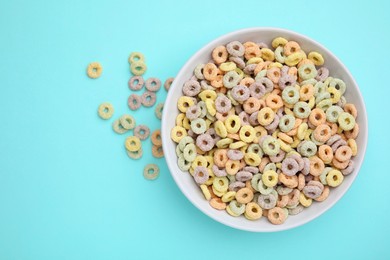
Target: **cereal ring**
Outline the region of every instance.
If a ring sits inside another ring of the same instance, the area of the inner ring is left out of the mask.
[[[235,176],[236,176],[236,180],[238,181],[245,182],[252,179],[253,175],[253,174],[247,171],[238,171]]]
[[[212,57],[215,62],[215,63],[220,64],[226,61],[228,57],[228,53],[226,49],[226,47],[221,45],[221,46],[216,47],[212,52]]]
[[[236,160],[240,160],[244,158],[244,156],[243,152],[239,151],[240,150],[235,150],[229,149],[227,152],[227,157],[232,160],[234,161]]]
[[[285,43],[284,47],[284,51],[285,55],[289,56],[290,55],[301,50],[301,49],[300,45],[297,42],[293,41],[287,41],[289,42]]]
[[[263,213],[261,208],[257,203],[253,202],[249,202],[247,205],[246,203],[245,212],[244,214],[247,219],[251,220],[255,220],[260,219]]]
[[[345,131],[348,131],[353,129],[355,125],[356,124],[355,119],[352,115],[346,112],[341,112],[338,118],[338,122],[341,129]]]
[[[294,76],[290,75],[286,74],[288,75],[282,75],[279,80],[279,82],[278,84],[280,89],[283,90],[287,87],[292,86],[294,86],[296,84],[296,80]]]
[[[265,101],[266,101],[266,104],[269,108],[274,109],[276,110],[280,108],[284,105],[283,102],[282,98],[279,95],[273,94],[272,93],[268,95]]]
[[[312,61],[314,64],[314,65],[318,66],[322,66],[324,63],[324,59],[320,53],[313,51],[308,54],[308,59]]]
[[[314,156],[317,152],[317,148],[316,144],[315,144],[311,141],[304,141],[300,143],[300,144],[297,148],[298,152],[303,156],[308,157]]]
[[[174,79],[175,78],[171,77],[167,79],[166,80],[164,83],[164,87],[167,92],[170,88]]]
[[[331,129],[328,125],[324,124],[320,124],[322,125],[318,125],[313,132],[313,137],[314,137],[316,141],[323,143],[327,141],[328,141],[331,136]]]
[[[293,105],[297,102],[299,101],[300,97],[299,91],[294,87],[292,86],[288,86],[287,88],[286,86],[282,92],[282,97],[283,101],[287,103],[288,104]]]
[[[146,179],[151,180],[155,180],[159,175],[159,167],[155,164],[147,164],[144,168],[143,175],[145,178]]]
[[[282,132],[288,132],[294,128],[295,124],[295,117],[294,117],[291,115],[283,115],[279,121],[279,127]]]
[[[273,156],[278,154],[280,149],[280,144],[276,139],[271,136],[267,136],[263,141],[261,144],[262,149],[264,153],[270,156]]]
[[[219,169],[218,166],[214,165],[212,167],[212,171],[216,177],[223,177],[227,176],[226,170],[224,169]]]
[[[226,113],[230,111],[232,107],[231,101],[225,96],[218,96],[215,101],[215,105],[216,109],[219,113]]]
[[[187,171],[189,170],[191,166],[191,162],[186,161],[184,158],[183,154],[180,154],[178,157],[178,165],[179,169],[183,171]]]
[[[209,178],[209,173],[207,168],[203,166],[196,166],[194,170],[194,175],[193,175],[195,182],[199,185],[204,184]]]
[[[344,162],[348,160],[352,157],[352,151],[350,147],[346,145],[342,146],[340,146],[336,151],[334,155],[335,159],[341,162]]]
[[[352,173],[354,169],[354,161],[352,160],[350,160],[348,164],[347,168],[346,168],[342,170],[341,171],[344,176],[348,175]]]
[[[153,145],[160,146],[162,145],[161,133],[160,129],[158,129],[154,131],[151,136],[151,141]],[[188,138],[190,138],[189,136]],[[192,141],[193,143],[193,140]]]
[[[261,55],[262,56],[260,57],[266,61],[274,61],[275,57],[275,56],[274,52],[271,49],[267,48],[263,48],[260,51]]]
[[[229,204],[229,206],[225,209],[230,209],[235,216],[238,216],[244,213],[245,211],[245,204],[242,204],[235,200],[232,200]]]
[[[154,105],[156,101],[156,94],[153,92],[147,91],[143,93],[141,97],[141,103],[146,107],[150,107]]]
[[[340,185],[343,181],[344,177],[343,176],[339,170],[333,170],[329,171],[326,177],[326,180],[329,186],[332,187],[336,187]]]
[[[141,104],[141,99],[138,95],[134,94],[131,94],[128,99],[128,105],[131,110],[138,110],[136,109],[140,108]]]
[[[325,163],[329,164],[333,159],[333,152],[330,146],[328,145],[320,145],[318,149],[318,157]]]
[[[291,157],[287,157],[289,158],[285,158],[282,162],[282,167],[281,169],[283,173],[284,174],[288,176],[292,176],[296,174],[300,169],[300,167],[298,163],[298,161]]]
[[[271,124],[275,117],[275,112],[269,107],[264,107],[259,111],[257,115],[257,119],[260,124],[264,126]]]
[[[157,118],[161,120],[162,116],[163,106],[164,108],[164,103],[161,103],[157,104],[157,105],[155,109],[155,114]]]
[[[179,143],[182,138],[188,135],[186,129],[180,126],[175,126],[171,131],[171,138],[174,142]]]
[[[143,153],[143,151],[141,147],[139,150],[132,152],[128,150],[126,150],[128,156],[132,159],[140,159],[142,157]]]
[[[203,70],[203,74],[204,78],[210,81],[217,79],[218,69],[215,64],[211,63],[207,63],[204,67]]]
[[[294,113],[296,117],[303,119],[309,117],[310,113],[311,113],[311,109],[308,104],[308,103],[302,101],[298,101],[300,102],[295,103],[293,110]]]
[[[329,74],[329,70],[327,68],[323,67],[322,67],[317,70],[317,76],[314,78],[318,81],[323,82],[328,78]]]
[[[191,130],[196,134],[201,134],[205,133],[207,128],[206,125],[206,121],[204,119],[198,118],[192,121],[191,122]]]
[[[130,136],[126,138],[125,142],[125,146],[128,151],[133,152],[137,151],[141,149],[141,142],[139,138],[135,136]]]
[[[324,163],[321,159],[316,156],[313,156],[309,158],[310,162],[310,174],[314,176],[320,176],[323,171],[325,167]]]
[[[136,122],[133,116],[129,115],[122,115],[119,120],[121,125],[124,129],[130,130],[134,128],[136,126]]]
[[[243,204],[249,203],[253,199],[253,195],[254,195],[251,189],[245,187],[240,189],[236,192],[236,193],[235,197],[237,202]]]
[[[340,94],[343,95],[345,93],[346,89],[346,84],[340,79],[335,78],[331,79],[329,83],[329,87],[333,87],[340,91]]]
[[[246,153],[244,156],[245,163],[248,165],[253,166],[258,166],[260,164],[261,160],[260,156],[258,154],[252,153]]]
[[[134,76],[129,79],[128,84],[129,89],[135,91],[142,89],[144,85],[144,80],[142,76]]]
[[[250,95],[250,91],[247,87],[239,85],[236,86],[232,88],[234,89],[231,90],[231,94],[234,100],[239,101],[237,102],[242,102],[246,101],[249,97]]]
[[[101,104],[100,104],[98,108],[98,114],[101,118],[106,120],[111,118],[114,112],[114,108],[111,103],[105,102]]]
[[[216,198],[212,198],[209,202],[210,206],[214,208],[215,209],[219,210],[223,210],[226,209],[226,203],[221,200],[221,198],[215,197]]]
[[[285,60],[285,64],[289,66],[294,66],[296,65],[305,57],[303,53],[299,51],[297,51],[293,53],[289,55],[288,55]],[[287,55],[286,52],[284,53]]]
[[[265,186],[269,187],[273,187],[277,184],[278,180],[278,174],[273,170],[267,170],[266,172],[265,170],[262,176],[262,181]]]
[[[137,61],[132,63],[131,62],[130,69],[131,73],[134,75],[138,76],[142,75],[146,72],[147,68],[146,64],[142,61]]]
[[[100,63],[98,62],[93,62],[89,64],[87,68],[87,73],[88,77],[93,78],[91,79],[96,79],[96,78],[100,77],[103,70],[103,69]]]
[[[304,208],[302,205],[297,205],[296,207],[292,208],[288,208],[288,211],[289,215],[296,215],[302,212]]]
[[[132,63],[140,61],[145,62],[145,58],[143,54],[139,52],[133,52],[129,55],[128,62],[131,63]]]
[[[285,152],[282,150],[280,150],[277,155],[273,156],[270,156],[270,158],[271,162],[275,163],[279,163],[280,162],[284,159],[285,155]]]
[[[232,41],[226,45],[226,49],[228,53],[232,56],[237,57],[242,57],[244,55],[245,51],[245,47],[238,41]]]
[[[158,146],[154,145],[152,147],[152,155],[157,158],[162,158],[164,155],[163,151],[162,146]],[[184,152],[183,155],[184,156],[185,156]]]
[[[128,130],[129,129],[125,129],[121,124],[119,119],[118,119],[114,121],[112,125],[114,131],[119,134],[123,134],[127,132]]]
[[[254,98],[259,99],[264,96],[266,92],[266,88],[265,85],[260,82],[255,82],[251,84],[249,88],[250,94],[250,96]]]
[[[196,144],[199,148],[201,150],[205,152],[209,151],[214,147],[215,143],[213,138],[208,134],[200,134],[196,139]]]
[[[140,140],[144,140],[148,138],[150,133],[150,130],[148,126],[144,125],[139,125],[135,127],[134,131],[134,135],[140,139]]]
[[[253,127],[249,125],[246,125],[242,126],[239,132],[240,139],[243,141],[247,143],[251,143],[254,140],[255,136],[255,131]]]
[[[309,122],[314,126],[318,126],[325,123],[326,121],[326,116],[324,111],[320,109],[316,108],[312,110],[309,116]]]
[[[300,79],[305,80],[311,79],[316,77],[317,73],[317,71],[314,65],[310,63],[306,64],[304,64],[300,66],[298,70],[298,74],[300,78]]]
[[[161,81],[157,78],[153,77],[152,78],[148,78],[145,83],[145,86],[147,90],[152,92],[156,92],[160,89],[161,85]]]
[[[287,215],[285,211],[281,208],[279,207],[275,207],[271,209],[270,209],[268,213],[268,219],[271,223],[275,225],[279,225],[284,223],[287,217]]]
[[[227,117],[224,123],[226,128],[227,132],[233,134],[238,132],[241,126],[241,122],[240,118],[236,115],[230,115],[232,116]]]

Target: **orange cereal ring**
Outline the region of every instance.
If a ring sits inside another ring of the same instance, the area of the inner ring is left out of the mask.
[[[268,95],[265,101],[266,105],[272,109],[274,109],[276,110],[282,107],[283,107],[284,104],[282,99],[281,96],[275,94],[271,94],[269,95]]]
[[[157,146],[161,146],[162,144],[161,133],[160,129],[158,129],[153,132],[151,136],[151,140],[152,144],[156,145]]]
[[[212,52],[212,57],[214,61],[218,64],[220,64],[226,62],[228,57],[228,53],[226,49],[226,47],[221,45],[221,46],[216,47]]]
[[[235,175],[240,169],[241,165],[241,162],[236,160],[232,160],[228,159],[225,164],[224,166],[227,174],[231,175]],[[219,167],[218,164],[217,166]]]
[[[340,146],[336,151],[334,155],[335,159],[341,162],[349,161],[352,156],[352,150],[349,146],[345,145],[344,146]]]
[[[271,209],[270,209],[268,213],[268,219],[271,223],[275,225],[279,225],[284,223],[287,217],[287,215],[285,211],[281,208],[279,207],[275,207]]]
[[[321,195],[313,200],[320,202],[321,202],[327,199],[329,195],[329,191],[330,192],[329,186],[325,186],[323,190]]]
[[[240,82],[240,85],[243,85],[247,87],[251,87],[249,86],[255,82],[255,81],[254,79],[250,77],[245,77],[247,78],[243,78]]]
[[[314,176],[320,176],[323,171],[325,167],[325,165],[323,161],[318,157],[317,156],[313,156],[309,158],[310,162],[310,169],[309,173]]]
[[[243,46],[246,48],[253,47],[258,47],[258,45],[254,42],[249,41],[244,43],[243,42]]]
[[[318,149],[318,156],[324,163],[329,164],[333,159],[333,152],[332,148],[328,145],[320,145]]]
[[[279,181],[285,185],[286,187],[290,188],[294,188],[298,186],[298,177],[296,175],[290,176],[288,176],[282,173],[280,173],[279,176]]]
[[[221,168],[225,167],[225,165],[228,159],[227,154],[227,150],[225,149],[217,149],[214,154],[214,164],[217,166]]]
[[[345,137],[348,139],[356,139],[357,135],[358,137],[359,131],[359,125],[356,123],[353,129],[348,131],[344,131]]]
[[[286,195],[282,196],[279,196],[279,198],[277,202],[277,205],[275,206],[280,207],[282,208],[286,206],[289,201],[289,197]]]
[[[278,83],[281,76],[281,73],[280,68],[274,67],[272,68],[267,70],[267,74],[266,74],[269,79],[275,84],[277,84]]]
[[[326,124],[321,124],[317,126],[313,132],[314,138],[319,142],[323,143],[327,141],[331,136],[331,128]]]
[[[301,172],[298,176],[298,184],[297,189],[301,191],[305,186],[306,185],[305,176],[305,174],[304,176]]]
[[[258,63],[254,70],[254,75],[256,75],[261,71],[267,68],[268,66],[271,62],[269,61],[264,61],[266,62],[262,62]]]
[[[224,210],[226,207],[226,203],[222,201],[222,199],[218,197],[213,197],[209,202],[210,206],[214,208],[215,209],[220,210]]]
[[[312,125],[317,126],[326,122],[326,116],[325,112],[321,109],[320,108],[316,108],[312,110],[309,116],[309,121]]]
[[[215,79],[216,79],[218,73],[218,69],[216,65],[212,63],[208,63],[204,66],[203,71],[203,75],[207,80],[211,81]]]
[[[260,110],[260,102],[257,98],[253,97],[250,97],[244,102],[243,107],[245,112],[249,114],[251,114],[255,112]]]
[[[295,189],[287,195],[289,198],[289,203],[288,201],[287,206],[293,206],[298,204],[300,195],[300,191],[297,189]]]
[[[326,122],[326,124],[330,126],[331,128],[331,134],[332,136],[336,134],[338,130],[338,125],[335,123]]]
[[[295,81],[296,80],[298,71],[299,70],[295,67],[290,67],[287,73],[287,74],[295,77]]]
[[[261,57],[261,52],[260,48],[256,45],[256,46],[249,47],[245,49],[244,57],[248,60],[254,57]]]
[[[347,160],[343,162],[338,161],[336,158],[333,158],[332,163],[332,165],[336,168],[340,170],[345,170],[343,169],[347,168],[348,164],[349,164],[349,160]]]
[[[277,135],[279,139],[283,141],[288,144],[294,143],[292,142],[294,141],[293,138],[285,133],[281,132],[280,131]]]
[[[154,145],[152,147],[152,155],[156,158],[160,158],[164,157],[164,155],[163,151],[162,146],[158,146]]]
[[[263,171],[265,167],[270,161],[269,157],[263,157],[261,160],[261,161],[258,167],[260,172],[264,172]]]
[[[301,50],[301,48],[299,44],[297,42],[293,41],[291,41],[287,42],[284,46],[284,54],[287,56],[291,55],[291,54]]]
[[[223,87],[223,76],[221,75],[217,75],[215,79],[210,81],[210,85],[217,89]]]
[[[303,65],[307,64],[311,64],[314,65],[313,61],[310,60],[306,58],[304,59],[303,59],[298,63],[297,68],[298,68]]]
[[[251,201],[252,201],[254,195],[251,189],[245,187],[240,189],[236,192],[236,193],[235,197],[238,203],[245,204],[250,202]]]
[[[245,182],[245,187],[251,190],[252,192],[256,192],[257,191],[253,188],[250,180],[249,180]],[[245,163],[243,165],[245,168],[246,165],[245,161],[241,160]]]
[[[309,101],[314,95],[314,88],[312,84],[306,84],[302,86],[299,91],[300,95],[300,100],[303,101]]]
[[[354,104],[348,103],[344,105],[344,111],[350,114],[355,118],[357,117],[357,110]]]

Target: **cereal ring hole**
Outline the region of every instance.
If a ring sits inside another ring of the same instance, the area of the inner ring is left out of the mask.
[[[258,209],[256,207],[252,207],[251,210],[253,213],[258,213]]]

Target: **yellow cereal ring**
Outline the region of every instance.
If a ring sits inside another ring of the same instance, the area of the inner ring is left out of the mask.
[[[239,214],[237,214],[233,212],[230,208],[230,206],[227,206],[225,210],[226,210],[228,214],[234,217],[237,217],[241,215]]]
[[[338,186],[342,183],[344,178],[342,174],[339,170],[334,169],[334,170],[329,171],[326,177],[326,180],[329,186],[333,187],[337,187]]]
[[[248,65],[253,64],[257,64],[264,61],[262,58],[258,57],[252,57],[254,58],[250,58],[246,63]]]
[[[266,126],[270,124],[271,124],[275,117],[275,112],[269,107],[263,107],[258,113],[258,118],[257,116],[258,121],[262,126]]]
[[[204,157],[206,160],[208,164],[207,163],[207,168],[210,169],[211,169],[214,164],[214,161],[213,154],[210,155],[208,152],[206,156],[205,154]]]
[[[236,192],[234,191],[230,191],[226,193],[222,196],[221,200],[222,198],[222,201],[226,203],[227,202],[229,202],[233,200],[234,199],[235,199]]]
[[[314,107],[315,103],[315,97],[314,96],[310,98],[308,104],[311,109]]]
[[[181,126],[175,126],[171,131],[171,138],[174,142],[179,143],[182,138],[186,136],[187,136],[187,132],[185,128]]]
[[[278,138],[279,139],[277,139],[280,145],[280,149],[286,152],[290,152],[292,149],[291,145],[286,144],[284,141]]]
[[[272,47],[275,49],[279,46],[284,46],[288,41],[288,40],[282,37],[278,37],[274,39],[273,39],[272,43]]]
[[[244,161],[250,166],[259,166],[261,161],[261,159],[259,155],[255,153],[251,152],[253,153],[246,153],[244,156]]]
[[[331,87],[327,88],[327,93],[328,91],[331,95],[331,98],[330,99],[332,103],[332,104],[336,104],[340,99],[341,98],[341,94],[339,90],[338,90],[334,87]]]
[[[125,142],[125,146],[128,151],[132,152],[139,151],[141,148],[141,142],[139,138],[135,136],[130,136],[126,138]]]
[[[240,168],[240,161],[236,160],[229,160],[231,159],[227,160],[226,164],[225,165],[225,169],[227,173],[227,174],[231,175],[235,175],[237,173]]]
[[[271,49],[267,48],[263,48],[259,51],[261,51],[261,58],[266,61],[273,61],[275,59],[275,55],[273,51]]]
[[[207,189],[207,185],[203,184],[201,185],[200,186],[201,190],[205,198],[205,199],[209,201],[211,198],[211,194],[208,188]]]
[[[263,212],[262,209],[257,203],[253,202],[249,202],[246,206],[245,210],[244,215],[248,220],[256,220],[262,217]]]
[[[214,123],[214,127],[216,134],[222,138],[226,138],[227,134],[227,131],[225,126],[223,122],[219,120]]]
[[[312,61],[316,66],[320,66],[324,64],[324,59],[322,55],[320,53],[312,51],[308,55],[308,59]]]
[[[352,152],[352,156],[356,156],[358,151],[357,144],[355,140],[353,139],[348,139],[347,143],[350,148],[351,148]]]
[[[216,143],[216,145],[217,147],[222,149],[226,148],[230,147],[229,146],[233,141],[233,139],[229,138],[224,138],[220,140]]]
[[[286,65],[290,66],[294,66],[298,64],[299,62],[305,58],[305,57],[304,53],[303,53],[299,51],[295,52],[286,57],[285,61]]]
[[[255,137],[253,141],[254,143],[258,143],[260,138],[263,136],[266,136],[268,134],[266,129],[264,127],[260,126],[256,126],[255,128],[254,126],[255,136]]]
[[[296,148],[300,143],[302,141],[298,139],[298,138],[294,136],[294,141],[291,145],[290,144],[291,148]]]
[[[216,110],[214,101],[211,99],[206,99],[205,102],[207,111],[211,116],[215,116],[216,114]]]
[[[306,131],[308,130],[308,126],[307,123],[301,123],[303,124],[299,125],[297,132],[297,135],[296,135],[299,140],[303,140],[305,136]]]
[[[239,132],[240,139],[243,141],[247,143],[251,143],[254,140],[255,136],[255,131],[253,127],[249,125],[246,125],[242,126]]]
[[[227,192],[225,191],[220,191],[216,190],[215,186],[213,184],[212,188],[213,193],[218,197],[222,198],[221,197]],[[214,183],[214,181],[216,177],[214,177],[212,183]]]
[[[185,116],[182,122],[182,126],[187,130],[191,129],[191,124],[190,120],[186,117]]]
[[[299,201],[302,206],[307,207],[311,206],[312,202],[312,199],[311,198],[307,198],[302,191],[299,196]]]
[[[273,62],[268,65],[268,69],[275,68],[273,67],[278,68],[282,68],[283,66],[283,64],[279,62]]]
[[[187,116],[183,113],[180,113],[176,118],[176,126],[183,126],[183,119]]]
[[[187,96],[181,96],[178,100],[177,105],[180,112],[185,113],[186,113],[187,109],[192,106],[194,105],[194,100],[191,98]]]
[[[241,126],[241,119],[236,115],[231,115],[227,117],[224,123],[225,123],[225,126],[228,133],[232,133],[233,134],[238,132]]]
[[[239,149],[247,145],[245,142],[241,141],[236,141],[238,142],[234,142],[229,145],[229,148],[232,149]]]
[[[278,174],[273,170],[268,170],[264,172],[262,176],[262,181],[265,186],[270,187],[275,187],[278,182]]]
[[[215,100],[217,97],[217,95],[215,91],[213,90],[203,90],[203,91],[198,94],[198,95],[202,101],[206,101],[208,99]]]
[[[236,63],[232,62],[227,62],[220,64],[219,69],[222,71],[226,72],[231,71],[236,69],[237,67]]]
[[[224,192],[225,193],[228,189],[229,181],[227,177],[215,177],[213,182],[213,186],[215,189],[216,190],[220,192]]]
[[[199,166],[207,167],[208,162],[207,161],[205,157],[201,155],[197,155],[199,156],[196,156],[195,160],[192,162],[191,167],[192,168],[194,169]]]

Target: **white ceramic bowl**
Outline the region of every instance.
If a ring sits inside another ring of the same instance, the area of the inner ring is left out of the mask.
[[[250,28],[237,31],[224,35],[214,40],[202,48],[189,59],[179,72],[170,88],[164,107],[162,122],[162,138],[164,154],[171,174],[176,183],[186,197],[199,209],[207,215],[217,221],[234,228],[255,232],[274,232],[293,228],[304,224],[318,217],[334,205],[345,193],[352,184],[358,173],[363,161],[366,149],[368,132],[366,111],[363,99],[357,84],[346,67],[342,64],[340,60],[324,47],[318,43],[307,37],[291,31],[275,28],[263,28]],[[170,137],[170,131],[175,125],[175,119],[178,114],[177,103],[178,98],[182,95],[182,89],[183,83],[193,75],[193,71],[196,65],[200,63],[207,63],[211,58],[211,53],[214,48],[219,45],[224,45],[234,40],[242,41],[266,42],[270,47],[272,39],[279,36],[284,37],[287,39],[297,41],[306,52],[317,51],[321,53],[325,60],[325,65],[330,71],[330,76],[341,78],[347,84],[347,90],[345,96],[348,102],[354,103],[358,111],[358,116],[357,121],[360,128],[360,133],[357,139],[359,154],[354,158],[355,164],[355,171],[345,178],[343,183],[338,187],[331,190],[330,195],[324,202],[318,203],[313,203],[311,207],[307,208],[301,213],[295,216],[289,216],[285,223],[281,225],[273,225],[264,217],[256,221],[250,221],[243,217],[232,217],[224,211],[219,211],[212,208],[204,198],[200,190],[189,173],[181,171],[177,165],[177,158],[175,152],[175,144]],[[180,215],[181,209],[176,209]]]

